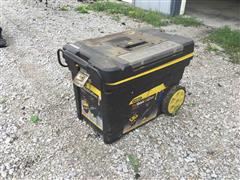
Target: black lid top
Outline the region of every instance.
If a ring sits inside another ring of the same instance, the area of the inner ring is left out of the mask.
[[[175,35],[166,34],[156,29],[143,29],[141,30],[132,30],[124,32],[113,34],[106,36],[98,38],[81,41],[77,42],[73,44],[68,44],[64,46],[64,50],[69,51],[87,61],[93,66],[101,70],[110,71],[116,69],[123,69],[129,66],[134,68],[150,63],[154,61],[160,61],[162,59],[180,52],[184,50],[184,46],[190,44],[188,43],[193,43],[191,39]]]

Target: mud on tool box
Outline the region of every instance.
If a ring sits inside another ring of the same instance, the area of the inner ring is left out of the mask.
[[[114,34],[98,38],[85,40],[67,44],[63,48],[58,50],[58,60],[61,65],[68,68],[71,71],[76,102],[78,117],[89,123],[103,134],[104,143],[111,143],[118,139],[124,134],[148,122],[156,117],[161,113],[169,115],[175,115],[184,102],[186,89],[179,84],[186,66],[188,66],[193,56],[194,47],[194,43],[191,39],[180,36],[167,34],[156,29],[141,29],[139,30],[132,30]],[[63,64],[62,57],[66,60]]]

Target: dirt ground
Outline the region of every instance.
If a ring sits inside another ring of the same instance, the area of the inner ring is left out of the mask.
[[[230,63],[228,56],[223,53],[211,53],[206,50],[206,45],[201,40],[212,30],[205,25],[197,28],[172,25],[163,28],[166,32],[178,34],[193,38],[196,44],[195,57],[185,72],[181,84],[186,87],[188,93],[185,104],[176,117],[161,115],[155,120],[123,137],[122,139],[111,145],[105,145],[100,137],[87,125],[77,118],[71,78],[70,73],[67,68],[62,68],[57,62],[56,51],[68,42],[97,37],[133,28],[145,27],[147,25],[122,17],[119,22],[102,13],[79,14],[73,10],[77,2],[67,1],[52,1],[47,8],[42,4],[24,0],[2,0],[0,23],[4,30],[4,34],[10,46],[0,50],[0,177],[6,179],[134,179],[134,172],[127,159],[128,154],[134,154],[140,161],[140,179],[240,179],[240,66]],[[33,113],[38,114],[41,120],[38,124],[31,123],[29,119]],[[68,12],[59,11],[58,7],[64,4],[69,4],[71,8]]]

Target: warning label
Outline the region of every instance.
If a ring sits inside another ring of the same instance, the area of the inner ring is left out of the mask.
[[[126,133],[151,120],[157,116],[158,111],[159,107],[158,100],[161,95],[161,92],[166,88],[164,84],[162,84],[160,85],[155,87],[145,92],[134,98],[130,101],[129,106],[131,107],[131,111],[128,123],[124,128],[123,133]]]
[[[86,89],[81,89],[81,105],[82,115],[85,117],[97,127],[102,130],[103,130],[103,124],[102,119],[98,97],[94,94]]]
[[[158,108],[157,104],[155,99],[156,95],[154,95],[147,98],[136,103],[131,105],[131,114],[129,119],[129,123],[125,126],[123,133],[125,133],[149,121],[157,116]]]

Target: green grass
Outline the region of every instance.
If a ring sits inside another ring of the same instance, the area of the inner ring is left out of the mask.
[[[85,13],[89,13],[88,10],[89,10],[88,6],[84,5],[80,5],[82,6],[78,6],[75,10],[80,13],[87,14]]]
[[[216,52],[220,51],[219,50],[213,46],[211,45],[213,44],[208,43],[207,47],[206,48],[207,51]]]
[[[0,96],[0,104],[3,104],[7,101],[5,97],[4,96]]]
[[[94,3],[90,4],[87,6],[82,6],[82,5],[77,7],[76,10],[77,11],[81,13],[83,7],[87,8],[85,9],[100,12],[105,12],[109,14],[116,15],[120,14],[123,15],[133,18],[140,21],[148,23],[156,27],[164,26],[170,24],[180,24],[186,26],[200,26],[201,22],[194,18],[190,17],[182,16],[170,17],[154,11],[149,11],[145,10],[132,6],[123,3],[101,1]]]
[[[231,60],[231,62],[238,64],[240,64],[240,31],[238,30],[233,30],[229,27],[225,26],[225,27],[217,29],[210,34],[207,38],[207,40],[216,44],[223,48],[228,55],[229,53]]]
[[[122,19],[117,15],[115,15],[111,17],[113,18],[112,19],[118,22]]]
[[[133,169],[135,173],[136,174],[140,173],[139,172],[140,163],[138,158],[134,155],[133,154],[129,154],[127,157],[129,161],[129,163]]]
[[[69,11],[69,6],[67,5],[63,5],[65,6],[62,6],[58,9],[61,11]]]
[[[30,119],[30,120],[33,124],[37,124],[40,120],[40,119],[37,115],[33,114]]]
[[[197,104],[194,102],[189,102],[187,105],[191,107],[195,107]]]
[[[185,16],[175,16],[177,17],[173,17],[171,18],[173,23],[176,24],[186,26],[190,26],[197,27],[202,25],[202,22],[193,17]]]

